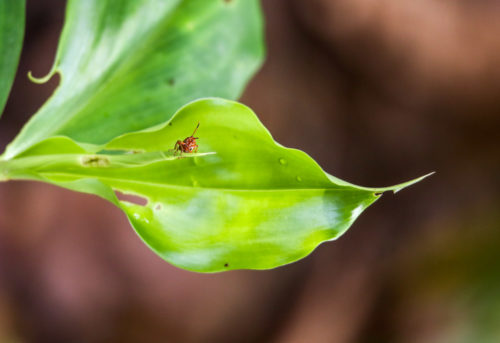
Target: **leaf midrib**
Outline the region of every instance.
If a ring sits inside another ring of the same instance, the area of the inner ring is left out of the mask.
[[[71,176],[83,179],[97,179],[139,184],[163,188],[193,189],[198,189],[218,191],[255,192],[259,192],[296,191],[307,191],[330,190],[350,192],[357,190],[355,189],[348,189],[345,187],[340,188],[336,187],[328,188],[321,187],[313,188],[272,188],[266,189],[248,188],[220,188],[197,186],[187,186],[152,182],[114,177],[110,177],[75,173],[53,172],[37,172],[37,174],[45,177],[53,182],[57,183],[59,181],[51,180],[50,176]],[[115,187],[110,186],[111,188]]]

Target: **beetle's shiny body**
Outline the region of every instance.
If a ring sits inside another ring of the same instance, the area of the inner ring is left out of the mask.
[[[200,138],[194,136],[200,124],[199,122],[192,135],[186,138],[182,141],[181,140],[177,140],[176,145],[175,143],[174,150],[175,152],[186,153],[196,153],[198,150],[198,146],[196,140]]]

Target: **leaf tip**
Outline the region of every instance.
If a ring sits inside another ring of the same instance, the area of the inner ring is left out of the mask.
[[[406,182],[399,184],[387,187],[377,188],[362,188],[374,192],[374,195],[378,197],[382,195],[384,192],[391,191],[395,194],[396,193],[406,188],[419,182],[435,173],[433,170],[433,172],[426,174],[422,176]]]
[[[392,190],[394,194],[395,194],[403,189],[404,189],[417,183],[434,174],[436,172],[434,171],[429,173],[415,179],[409,181],[392,187],[388,190]]]

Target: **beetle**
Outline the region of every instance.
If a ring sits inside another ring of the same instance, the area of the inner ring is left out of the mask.
[[[192,135],[186,138],[182,141],[181,140],[177,140],[174,147],[174,152],[180,152],[180,154],[185,153],[196,153],[198,150],[198,146],[196,140],[196,139],[200,139],[198,137],[194,137],[194,135],[199,127],[200,124],[199,121]]]

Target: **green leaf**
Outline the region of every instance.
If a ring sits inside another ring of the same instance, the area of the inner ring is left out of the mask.
[[[23,39],[25,22],[25,0],[16,0],[12,1],[4,0],[0,2],[0,115],[1,115],[8,97],[15,75],[21,51]]]
[[[259,0],[168,0],[70,0],[67,7],[65,23],[53,68],[46,77],[33,81],[44,82],[57,72],[61,75],[60,85],[52,97],[27,124],[18,136],[7,148],[5,158],[10,159],[36,143],[51,136],[63,135],[82,142],[99,144],[104,143],[121,134],[147,128],[166,121],[184,104],[200,97],[217,96],[232,99],[238,98],[246,83],[260,65],[263,59],[262,24]]]
[[[161,127],[121,136],[103,146],[91,148],[78,145],[67,138],[52,138],[34,147],[18,158],[7,162],[3,172],[13,178],[28,178],[42,180],[67,188],[96,194],[118,205],[126,214],[140,237],[163,258],[178,267],[201,272],[213,272],[234,269],[267,269],[295,261],[307,255],[322,242],[338,238],[368,206],[379,198],[375,194],[390,190],[398,190],[422,179],[387,188],[365,188],[352,185],[328,175],[304,152],[284,147],[275,142],[269,133],[250,109],[239,103],[220,99],[203,99],[186,105],[169,121]],[[186,154],[176,157],[170,150],[176,141],[190,135],[199,121],[201,126],[197,132],[200,156]],[[135,195],[147,200],[146,206],[117,200],[112,190]],[[149,159],[135,156],[160,154],[164,156]],[[142,161],[134,166],[129,162],[131,157]]]

